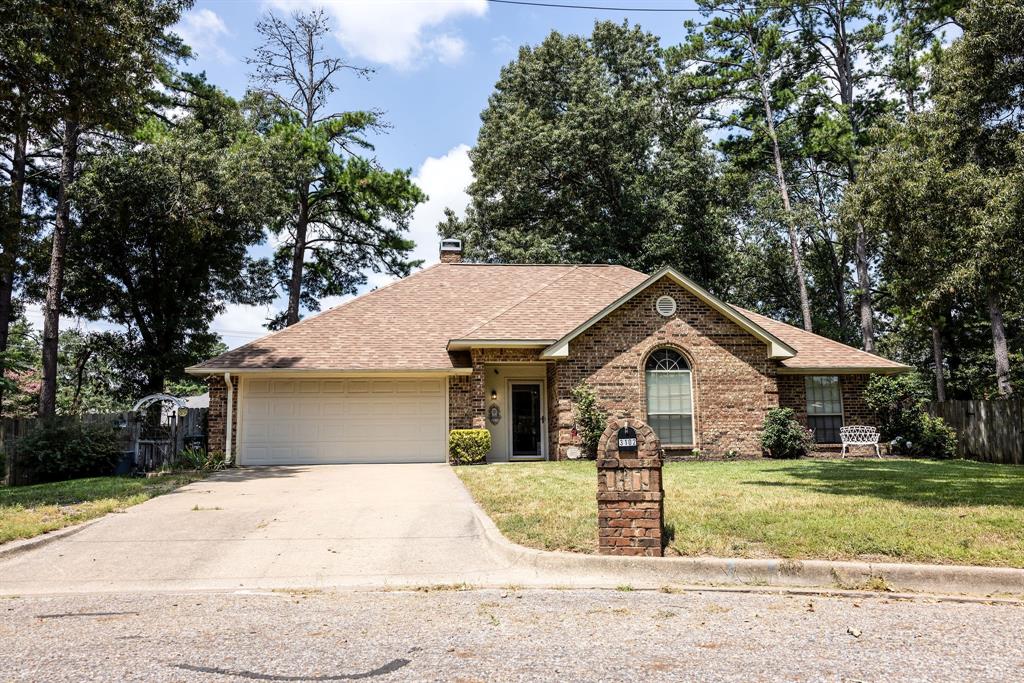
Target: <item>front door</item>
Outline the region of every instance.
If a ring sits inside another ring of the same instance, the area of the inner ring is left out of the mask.
[[[530,383],[523,382],[510,384],[511,403],[511,457],[519,459],[537,459],[543,457],[542,442],[542,388],[540,382]]]

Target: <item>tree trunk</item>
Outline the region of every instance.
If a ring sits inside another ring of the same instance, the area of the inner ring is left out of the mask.
[[[856,268],[859,291],[858,295],[860,315],[860,323],[864,350],[870,353],[874,353],[875,349],[872,302],[871,297],[871,285],[867,252],[866,236],[863,225],[858,225],[858,230],[856,242]]]
[[[944,358],[942,336],[942,332],[939,325],[936,323],[931,326],[933,354],[935,369],[936,396],[938,401],[946,401],[946,396],[944,370]]]
[[[50,264],[44,310],[44,320],[42,348],[42,367],[43,373],[40,395],[39,413],[42,418],[55,415],[56,403],[59,320],[64,279],[65,255],[70,227],[70,206],[69,189],[74,177],[80,131],[77,121],[65,120],[62,148],[62,154]]]
[[[989,290],[987,297],[987,302],[992,332],[997,389],[1001,397],[1008,398],[1013,394],[1013,388],[1010,381],[1010,369],[1007,343],[1002,311],[995,294]]]
[[[76,374],[75,387],[71,407],[71,413],[76,414],[79,412],[82,388],[84,381],[84,375],[87,364],[92,355],[93,350],[87,347],[80,355],[76,363]]]
[[[860,144],[858,140],[860,125],[855,115],[854,70],[854,59],[850,44],[850,39],[846,24],[848,5],[843,2],[833,4],[827,13],[835,30],[833,39],[835,52],[834,63],[836,79],[841,104],[845,107],[856,146]],[[858,297],[863,349],[870,353],[875,353],[875,348],[870,268],[866,231],[862,222],[858,220],[855,250],[856,269],[859,293]],[[849,183],[855,182],[857,173],[854,163],[851,158],[847,163]]]
[[[848,327],[848,312],[846,304],[846,294],[845,289],[844,274],[842,269],[838,269],[835,273],[834,282],[834,292],[836,307],[837,321],[840,333],[840,338],[845,340]]]
[[[800,245],[799,237],[796,230],[795,217],[791,208],[788,186],[785,177],[778,140],[774,124],[772,109],[766,86],[762,78],[760,86],[763,105],[765,110],[767,127],[772,146],[775,170],[782,200],[787,228],[798,287],[804,329],[812,332],[812,319]]]
[[[21,237],[23,204],[27,159],[28,128],[23,118],[19,123],[13,142],[9,205],[0,240],[0,296],[0,378],[5,374],[6,367],[4,354],[8,349],[10,326],[13,311],[12,304],[14,277]],[[0,388],[0,415],[3,415],[3,394]]]
[[[292,326],[299,321],[299,312],[308,225],[309,213],[309,187],[305,185],[299,190],[298,213],[295,231],[295,239],[292,263],[292,268],[288,293],[288,305],[285,326]]]
[[[295,240],[292,263],[292,270],[289,283],[289,295],[285,327],[298,323],[302,288],[302,282],[309,218],[309,198],[311,185],[309,181],[303,180],[299,187],[298,198],[298,213],[295,232]],[[306,83],[310,86],[315,83],[316,50],[315,34],[307,27],[303,27],[305,44],[304,48],[306,72]],[[305,104],[305,131],[310,129],[314,126],[316,112],[318,108],[315,101],[315,90],[303,89]]]

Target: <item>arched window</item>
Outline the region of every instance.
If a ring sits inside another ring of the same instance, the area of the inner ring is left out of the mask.
[[[693,421],[691,372],[688,364],[681,354],[671,349],[665,348],[656,350],[649,357],[645,365],[647,410],[648,423],[664,445],[684,446],[693,445]]]

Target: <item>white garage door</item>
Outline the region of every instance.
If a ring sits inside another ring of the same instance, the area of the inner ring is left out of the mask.
[[[446,385],[444,379],[246,379],[243,386],[240,428],[240,463],[246,465],[394,462],[444,462],[446,447]]]

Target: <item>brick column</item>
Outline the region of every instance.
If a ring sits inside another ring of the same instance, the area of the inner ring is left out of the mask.
[[[226,445],[227,395],[227,388],[222,375],[210,375],[207,380],[210,395],[207,416],[207,448],[209,452],[224,452]],[[233,396],[232,436],[233,462],[237,464],[238,443],[237,438],[238,410],[238,376],[232,376]]]
[[[597,460],[598,541],[600,554],[643,556],[662,556],[664,537],[663,524],[664,510],[662,474],[662,451],[659,440],[652,429],[639,419],[615,418],[610,420],[599,442]],[[636,452],[619,453],[617,436],[619,429],[628,426],[636,431],[638,448]]]

